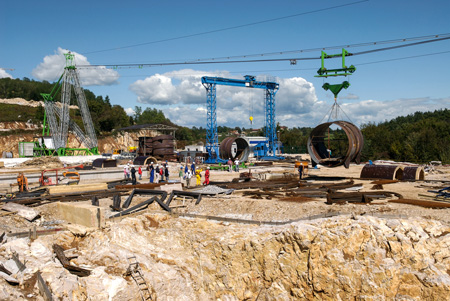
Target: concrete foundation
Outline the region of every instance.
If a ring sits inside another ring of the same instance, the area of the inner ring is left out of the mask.
[[[182,188],[182,184],[180,183],[170,183],[168,184],[162,185],[157,188],[157,189],[165,191],[169,193],[170,193],[174,190],[183,190]]]
[[[63,219],[70,223],[81,225],[87,227],[92,227],[97,228],[105,226],[105,215],[104,208],[103,208],[86,204],[66,203],[58,202],[58,209],[62,219]]]

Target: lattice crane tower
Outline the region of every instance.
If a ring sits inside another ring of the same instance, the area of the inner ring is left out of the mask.
[[[44,121],[43,135],[51,135],[53,142],[54,149],[57,151],[57,155],[66,155],[75,153],[68,151],[73,149],[67,148],[68,132],[69,128],[76,136],[79,141],[86,147],[85,154],[98,154],[98,143],[90,113],[88,107],[84,91],[80,84],[79,75],[74,63],[74,54],[69,52],[64,54],[66,59],[66,65],[62,74],[57,83],[49,94],[41,93],[44,99],[45,114]],[[70,118],[69,109],[73,86],[74,92],[82,118],[85,132]],[[57,103],[54,98],[61,88],[61,102]]]

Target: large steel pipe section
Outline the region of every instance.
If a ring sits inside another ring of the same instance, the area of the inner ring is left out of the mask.
[[[403,172],[403,180],[408,181],[424,180],[425,178],[425,173],[423,167],[415,166],[405,166]]]
[[[403,180],[404,172],[402,166],[390,165],[374,165],[366,164],[361,171],[360,179],[380,179],[399,180]]]
[[[243,138],[237,137],[227,137],[220,143],[219,152],[221,158],[225,160],[232,159],[233,161],[237,159],[242,162],[248,160],[249,152],[249,145],[248,141]]]
[[[343,165],[347,168],[349,168],[350,162],[360,163],[360,156],[364,142],[363,136],[359,128],[350,122],[342,121],[335,121],[318,125],[311,133],[307,144],[308,152],[312,160],[314,165],[319,164],[328,167],[335,167]],[[342,128],[346,135],[348,140],[348,147],[345,153],[345,155],[337,157],[330,156],[325,142],[326,133],[329,127],[334,124]]]

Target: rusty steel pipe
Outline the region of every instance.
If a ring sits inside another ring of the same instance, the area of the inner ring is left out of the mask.
[[[403,180],[407,181],[424,180],[425,178],[425,173],[423,167],[415,166],[406,166],[408,167],[404,167],[403,174]]]
[[[244,138],[236,137],[227,137],[220,143],[219,150],[220,157],[225,160],[228,160],[229,157],[233,160],[237,159],[242,162],[248,160],[249,152],[249,143]]]
[[[402,166],[392,165],[374,165],[366,164],[361,171],[360,178],[363,179],[380,179],[399,180],[403,180],[403,176],[404,174]]]
[[[319,164],[328,167],[335,167],[343,165],[347,168],[349,168],[350,162],[360,163],[360,157],[364,142],[363,136],[358,127],[351,123],[346,121],[335,121],[321,124],[314,128],[308,139],[307,148],[314,165]],[[329,157],[324,138],[327,130],[333,124],[339,126],[346,134],[348,141],[348,147],[344,156],[338,157]]]

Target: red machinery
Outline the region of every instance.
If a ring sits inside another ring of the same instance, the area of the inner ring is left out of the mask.
[[[58,176],[58,171],[62,170],[73,169],[77,167],[81,168],[85,167],[82,165],[79,165],[75,166],[71,166],[59,168],[44,170],[41,173],[41,177],[39,178],[39,182],[41,186],[43,186],[58,185],[60,180]],[[72,182],[77,184],[80,180],[80,176],[78,172],[76,171],[64,171],[62,174],[63,178],[71,180],[75,180]],[[48,172],[56,172],[55,178],[57,182],[53,183],[52,184],[51,178],[48,176],[44,174]]]

